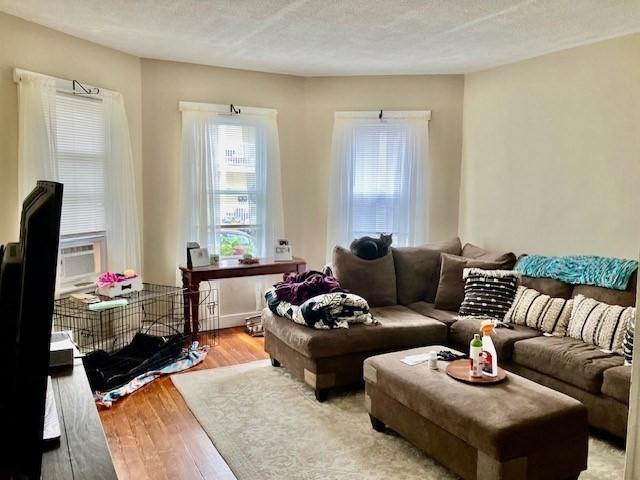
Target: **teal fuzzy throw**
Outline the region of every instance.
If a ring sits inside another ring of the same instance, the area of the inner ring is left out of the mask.
[[[626,290],[630,277],[638,269],[638,261],[594,256],[564,256],[554,257],[535,255],[521,257],[514,269],[525,276],[541,278],[552,278],[570,284],[581,284],[598,286],[620,290]]]

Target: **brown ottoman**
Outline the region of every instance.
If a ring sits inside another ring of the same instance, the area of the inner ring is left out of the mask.
[[[435,459],[465,479],[493,480],[552,479],[575,479],[587,466],[588,442],[587,410],[581,403],[565,395],[510,373],[504,383],[479,386],[459,382],[446,374],[446,362],[439,362],[439,370],[432,370],[425,364],[409,366],[400,361],[406,356],[445,348],[436,346],[386,354],[368,358],[363,365],[366,385],[365,399],[373,427],[381,432],[387,425]]]

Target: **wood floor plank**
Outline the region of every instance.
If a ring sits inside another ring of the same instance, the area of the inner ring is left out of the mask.
[[[178,479],[235,480],[235,477],[187,406],[168,376],[153,382],[132,395],[117,402],[109,409],[101,408],[100,415],[119,480]],[[195,369],[201,370],[249,362],[268,357],[264,351],[264,338],[252,337],[245,333],[242,327],[221,330],[216,345],[212,336],[204,333],[199,336],[200,345],[211,345],[206,360]]]

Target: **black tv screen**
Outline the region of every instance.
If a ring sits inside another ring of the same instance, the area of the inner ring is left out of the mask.
[[[11,478],[40,478],[45,403],[49,362],[49,350],[55,289],[63,190],[63,185],[59,183],[40,181],[24,201],[21,216],[19,242],[6,244],[0,262],[0,347],[6,360],[5,368],[0,369],[0,380],[6,388],[6,394],[0,395],[0,418],[2,422],[7,448],[0,449],[1,460],[0,473]]]

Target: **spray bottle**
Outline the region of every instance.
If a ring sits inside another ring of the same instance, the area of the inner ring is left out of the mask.
[[[481,331],[483,335],[482,339],[483,371],[484,376],[496,377],[498,373],[497,354],[495,347],[491,338],[491,335],[495,328],[493,321],[489,320],[481,322]]]

